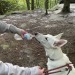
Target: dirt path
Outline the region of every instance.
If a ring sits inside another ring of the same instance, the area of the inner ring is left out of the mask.
[[[71,61],[72,61],[74,65],[75,63],[75,12],[67,14],[67,15],[56,14],[56,11],[52,12],[49,12],[49,15],[45,16],[44,17],[44,12],[40,10],[37,10],[33,12],[25,12],[21,14],[16,14],[10,15],[6,17],[3,19],[1,20],[7,22],[9,24],[13,24],[18,27],[22,28],[33,34],[35,32],[40,32],[45,34],[49,34],[49,33],[53,35],[59,34],[59,33],[63,32],[64,34],[62,38],[67,39],[68,41],[68,43],[62,48],[63,50],[63,52],[68,53],[68,57],[69,56]],[[26,41],[17,41],[13,38],[13,34],[9,33],[10,34],[6,33],[2,35],[1,34],[0,41],[0,59],[5,62],[8,62],[22,66],[27,66],[42,65],[40,66],[45,67],[46,65],[46,60],[45,53],[43,48],[34,38],[30,41],[24,40]]]

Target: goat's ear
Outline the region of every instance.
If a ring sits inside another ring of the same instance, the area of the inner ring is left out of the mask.
[[[54,46],[57,47],[61,47],[67,43],[67,40],[61,39],[58,41],[54,42]]]
[[[62,37],[63,33],[61,33],[59,34],[54,36],[55,38],[60,39]]]

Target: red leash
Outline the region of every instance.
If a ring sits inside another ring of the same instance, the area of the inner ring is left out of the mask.
[[[70,70],[69,71],[67,75],[69,74],[72,69],[72,66],[69,65],[73,63],[69,63],[67,64],[53,69],[47,70],[46,69],[44,73],[46,74],[44,75],[52,74],[60,72],[62,72],[62,70],[54,71],[55,70],[62,68],[67,66],[69,68],[65,68],[65,72],[66,71]],[[53,71],[55,72],[50,72]]]

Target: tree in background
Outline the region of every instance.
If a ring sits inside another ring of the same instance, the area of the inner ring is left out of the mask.
[[[70,11],[70,0],[64,0],[64,5],[62,11],[62,13],[69,13]]]
[[[45,0],[45,7],[46,11],[45,15],[48,15],[48,6],[49,0]]]
[[[26,0],[27,8],[29,11],[30,9],[30,0]]]
[[[34,0],[31,0],[31,10],[34,10]]]
[[[30,0],[26,0],[27,8],[29,10],[31,9],[31,10],[34,10],[34,0],[31,0],[31,4],[30,4]],[[32,5],[30,6],[30,5]]]
[[[36,0],[36,7],[39,8],[40,7],[39,2],[41,0]]]

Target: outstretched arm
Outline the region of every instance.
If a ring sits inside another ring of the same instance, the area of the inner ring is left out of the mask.
[[[38,66],[30,68],[26,67],[27,68],[23,67],[20,67],[16,65],[13,65],[9,63],[3,63],[1,60],[0,62],[0,75],[44,75],[43,70],[44,72],[44,69],[40,69]]]
[[[27,32],[25,31],[24,30],[17,27],[11,24],[8,24],[2,21],[0,21],[0,33],[8,32],[15,33],[19,34],[20,35],[23,33]]]

